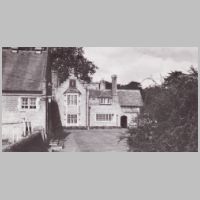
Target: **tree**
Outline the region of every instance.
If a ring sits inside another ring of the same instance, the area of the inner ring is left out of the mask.
[[[136,130],[132,130],[131,133],[135,133],[134,137],[130,137],[129,141],[131,146],[136,147],[138,151],[198,151],[198,74],[197,70],[191,67],[187,74],[179,71],[170,72],[161,85],[157,85],[149,87],[144,90],[144,104],[145,104],[143,112],[140,118],[140,126]],[[152,122],[156,122],[156,128],[154,123]],[[149,121],[152,123],[145,123]]]
[[[53,69],[58,71],[60,80],[62,82],[67,79],[69,75],[72,68],[74,69],[75,75],[77,77],[87,82],[91,82],[92,78],[92,76],[96,71],[98,69],[97,66],[90,61],[86,58],[84,56],[84,52],[82,47],[52,47],[51,49],[50,47],[48,51],[49,55],[49,62]]]
[[[117,87],[120,89],[132,89],[132,90],[136,89],[137,91],[137,89],[142,90],[141,84],[139,82],[131,81],[130,83],[126,84],[125,85],[121,84]]]
[[[120,89],[127,89],[128,90],[129,89],[136,90],[140,89],[138,90],[142,90],[141,84],[138,82],[131,81],[130,83],[126,84],[122,85],[124,84],[117,84],[117,88]],[[105,81],[106,85],[106,89],[111,89],[112,87],[112,83],[107,81]]]

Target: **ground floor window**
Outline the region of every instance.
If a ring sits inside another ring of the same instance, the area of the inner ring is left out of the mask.
[[[77,122],[77,115],[75,114],[68,114],[67,117],[67,123],[70,124],[76,124]]]
[[[96,114],[96,120],[99,121],[112,121],[113,114]]]

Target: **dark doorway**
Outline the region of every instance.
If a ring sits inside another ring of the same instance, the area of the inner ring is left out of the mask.
[[[121,127],[123,128],[127,128],[127,116],[121,116]]]

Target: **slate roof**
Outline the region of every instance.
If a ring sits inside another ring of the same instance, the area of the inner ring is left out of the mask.
[[[140,91],[141,90],[117,90],[117,93],[119,98],[119,102],[121,106],[132,106],[139,107],[143,106],[143,102],[142,97]],[[89,90],[89,97],[92,98],[99,98],[103,97],[112,98],[112,94],[111,90],[102,90],[104,91],[98,90]]]
[[[89,97],[92,98],[98,98],[103,97],[108,98],[112,98],[111,90],[101,90],[103,91],[99,90],[95,90],[91,89],[89,91]]]
[[[121,106],[134,106],[139,107],[143,106],[143,102],[140,90],[118,90],[119,102]]]
[[[47,64],[47,51],[44,51],[40,54],[38,54],[34,51],[25,51],[19,50],[18,52],[14,53],[9,49],[3,49],[2,52],[2,88],[3,92],[42,92],[42,83],[45,79],[46,70]]]

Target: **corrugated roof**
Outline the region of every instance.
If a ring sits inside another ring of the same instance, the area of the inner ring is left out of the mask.
[[[40,54],[38,54],[34,51],[24,51],[20,50],[16,53],[14,53],[9,49],[3,49],[2,52],[2,78],[3,76],[2,85],[2,90],[5,91],[15,92],[19,91],[28,92],[32,92],[30,91],[37,92],[42,91],[42,83],[45,79],[46,70],[47,64],[47,51],[44,51]]]
[[[143,106],[143,102],[142,97],[140,91],[141,90],[117,90],[118,95],[119,99],[119,102],[121,106],[133,106],[138,107]],[[90,98],[111,97],[110,98],[112,97],[112,93],[111,90],[89,90],[89,94]]]

